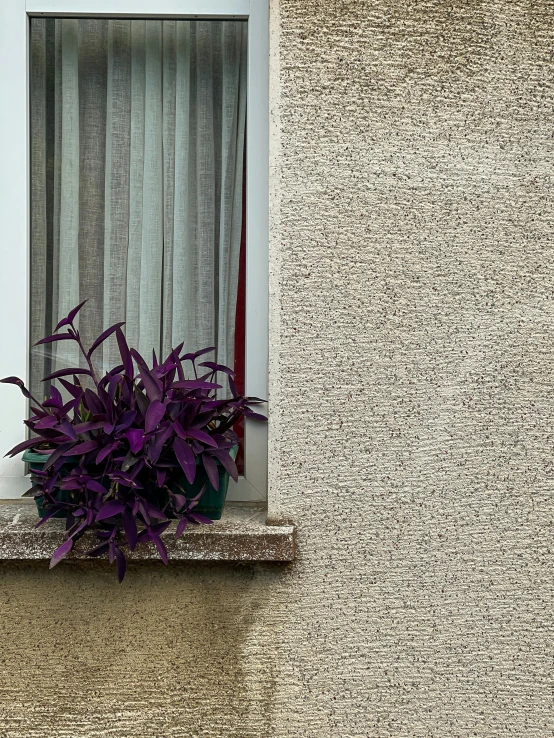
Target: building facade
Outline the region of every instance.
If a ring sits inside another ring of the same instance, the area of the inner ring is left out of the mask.
[[[0,582],[2,678],[0,682],[0,735],[10,738],[71,736],[257,738],[442,738],[545,737],[554,731],[552,697],[553,624],[552,505],[554,282],[552,179],[554,168],[554,7],[551,2],[449,2],[272,0],[270,14],[270,344],[269,513],[295,522],[298,533],[297,559],[292,565],[136,564],[120,587],[107,567],[64,564],[52,571],[27,563],[2,564]]]

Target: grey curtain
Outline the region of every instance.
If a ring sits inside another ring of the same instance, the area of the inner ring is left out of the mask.
[[[128,341],[148,356],[153,349],[165,355],[182,340],[189,351],[217,344],[217,360],[232,366],[242,217],[243,164],[245,132],[247,23],[240,21],[178,21],[32,18],[31,29],[31,342],[51,331],[58,320],[83,299],[88,299],[79,326],[87,344],[110,324],[125,319]],[[41,393],[41,377],[63,364],[77,365],[79,359],[63,341],[46,349],[39,347],[31,352],[31,386]],[[105,369],[117,362],[115,343],[108,342],[96,360]]]

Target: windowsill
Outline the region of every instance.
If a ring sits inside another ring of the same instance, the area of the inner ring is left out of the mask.
[[[235,503],[226,503],[222,519],[210,525],[190,526],[179,540],[174,540],[174,523],[162,536],[168,551],[169,561],[290,562],[295,558],[295,526],[278,521],[267,522],[267,506],[256,503]],[[11,500],[0,500],[0,561],[48,561],[56,547],[61,543],[65,524],[64,520],[52,519],[36,530],[37,514],[33,499]],[[160,560],[153,544],[142,544],[126,557],[131,561],[143,561]],[[86,536],[80,541],[80,548],[89,548],[95,545],[91,537],[89,546]],[[72,553],[70,559],[87,558],[77,553]]]

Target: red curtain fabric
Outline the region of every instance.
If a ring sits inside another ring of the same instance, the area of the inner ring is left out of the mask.
[[[244,394],[245,390],[245,307],[246,285],[246,155],[245,153],[243,168],[242,227],[240,252],[239,275],[237,297],[235,331],[235,349],[234,353],[235,359],[234,369],[236,374],[235,381],[239,394]],[[244,420],[234,426],[240,440],[239,452],[236,459],[238,470],[241,475],[244,470]]]

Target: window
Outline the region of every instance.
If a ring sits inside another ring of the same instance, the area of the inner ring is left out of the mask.
[[[74,359],[64,354],[60,343],[47,352],[29,347],[49,331],[72,306],[88,297],[86,320],[89,339],[114,322],[126,319],[128,340],[142,352],[164,354],[183,340],[188,351],[216,344],[218,360],[235,366],[247,394],[267,397],[268,89],[267,0],[104,1],[82,0],[7,0],[0,9],[0,55],[5,73],[0,78],[3,112],[0,124],[0,196],[2,265],[0,291],[3,350],[0,359],[0,375],[22,375],[37,392],[43,375]],[[230,499],[264,499],[266,494],[267,442],[265,426],[247,421],[244,432],[244,474],[229,492]],[[3,388],[0,421],[0,450],[4,452],[23,439],[26,405],[11,387]],[[27,488],[20,458],[0,462],[0,497],[16,497]],[[113,364],[109,343],[100,358],[105,368]]]

